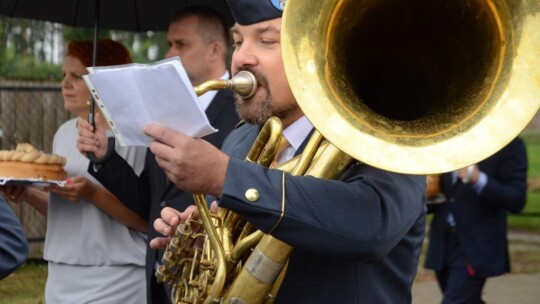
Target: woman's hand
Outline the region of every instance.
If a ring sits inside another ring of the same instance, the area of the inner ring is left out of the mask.
[[[71,202],[75,202],[90,198],[94,191],[95,184],[90,181],[85,177],[80,176],[76,177],[68,178],[64,186],[54,185],[54,184],[49,187],[49,191],[63,197],[67,200]]]

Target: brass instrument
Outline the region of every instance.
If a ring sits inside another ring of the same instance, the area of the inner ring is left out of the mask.
[[[155,273],[158,282],[169,282],[172,292],[172,297],[175,303],[199,303],[206,298],[206,302],[219,299],[221,292],[224,287],[226,275],[226,266],[225,253],[231,259],[230,251],[233,245],[227,237],[234,231],[232,222],[238,222],[238,217],[222,208],[217,215],[211,215],[203,194],[193,194],[194,200],[204,221],[189,220],[179,226],[176,231],[175,236],[168,245],[163,257],[163,263]],[[224,89],[231,89],[241,96],[248,98],[252,96],[256,90],[257,86],[256,78],[249,72],[242,71],[229,80],[211,80],[193,88],[198,97],[211,90]],[[266,150],[260,145],[253,147],[248,154],[247,161],[254,159],[257,163],[268,166],[275,156],[281,137],[281,121],[274,119],[267,123],[258,136],[258,141],[271,143]],[[242,227],[242,222],[234,227]],[[202,242],[203,246],[199,246]]]
[[[282,25],[282,50],[287,78],[297,101],[307,117],[322,135],[344,152],[363,162],[385,170],[416,174],[440,173],[466,167],[495,153],[520,133],[537,112],[540,105],[540,2],[533,0],[465,0],[443,1],[418,0],[354,1],[336,0],[326,1],[291,0],[286,3]]]
[[[338,178],[351,161],[357,160],[385,170],[415,174],[441,173],[468,166],[493,154],[517,136],[537,112],[540,106],[540,4],[536,1],[486,0],[436,1],[426,0],[404,1],[288,0],[283,16],[281,44],[287,78],[300,107],[317,130],[300,158],[279,168],[295,174],[308,174],[323,178]],[[217,215],[210,215],[204,202],[197,203],[201,211],[202,224],[196,224],[194,233],[178,232],[180,239],[190,244],[203,237],[212,240],[212,245],[199,249],[204,253],[197,270],[188,265],[195,259],[194,255],[175,257],[169,254],[164,264],[181,266],[179,277],[173,278],[185,294],[177,303],[271,303],[275,299],[292,247],[270,236],[255,232],[236,215],[220,209]],[[272,149],[278,141],[271,144],[255,143],[254,150]],[[199,225],[205,225],[205,234],[200,234]],[[170,247],[182,248],[181,241]]]

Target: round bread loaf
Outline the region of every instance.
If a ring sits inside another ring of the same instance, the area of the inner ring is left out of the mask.
[[[67,178],[67,174],[63,168],[66,162],[65,158],[54,154],[48,154],[38,150],[30,144],[26,143],[17,144],[16,150],[0,150],[0,178],[27,179],[49,181],[62,181]]]

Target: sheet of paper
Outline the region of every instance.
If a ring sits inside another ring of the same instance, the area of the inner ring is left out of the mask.
[[[89,74],[83,77],[91,91],[97,105],[107,120],[120,146],[148,146],[152,139],[145,135],[143,131],[145,125],[149,123],[161,124],[192,137],[202,137],[217,131],[210,124],[201,106],[179,58],[175,57],[150,64],[135,64],[105,67],[89,68]]]

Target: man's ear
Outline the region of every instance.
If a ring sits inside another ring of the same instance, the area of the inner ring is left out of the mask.
[[[222,59],[224,49],[222,44],[216,41],[214,42],[212,42],[210,48],[209,47],[210,55],[209,53],[211,61],[218,61]]]

